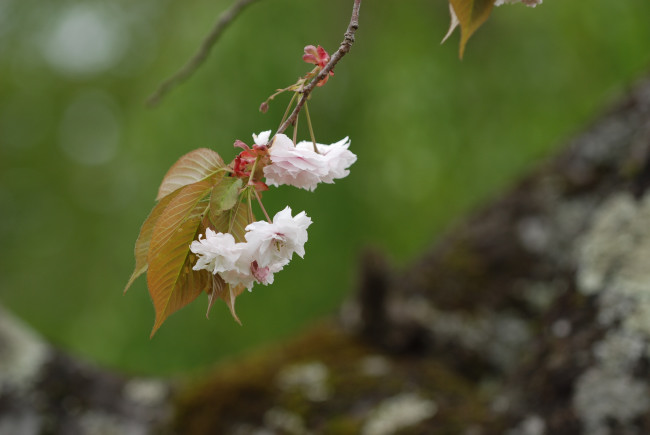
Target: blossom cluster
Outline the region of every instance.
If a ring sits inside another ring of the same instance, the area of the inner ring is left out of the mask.
[[[284,134],[277,134],[273,140],[269,152],[271,163],[263,168],[266,179],[266,184],[274,186],[288,185],[312,191],[316,188],[319,182],[333,183],[335,179],[343,178],[350,174],[348,168],[356,161],[357,156],[347,149],[351,143],[347,137],[331,145],[318,144],[308,141],[301,141],[294,145],[293,141]],[[266,131],[257,135],[253,135],[256,145],[263,145],[269,141],[270,131]]]
[[[189,248],[198,258],[192,270],[207,270],[221,277],[223,281],[233,286],[243,286],[250,290],[256,282],[266,285],[273,283],[275,274],[288,264],[295,252],[302,258],[305,254],[304,245],[308,239],[307,229],[313,221],[303,211],[292,217],[291,210],[288,206],[283,210],[278,212],[270,222],[262,221],[253,222],[245,227],[245,242],[237,242],[232,234],[217,232],[209,228]],[[232,163],[232,176],[248,179],[248,185],[255,186],[255,190],[266,190],[269,186],[289,185],[313,191],[319,182],[330,183],[349,175],[349,168],[358,158],[349,149],[350,142],[347,137],[331,145],[327,145],[304,141],[296,144],[284,134],[277,134],[271,139],[271,130],[253,135],[254,145],[252,149],[239,140],[234,146],[244,148]],[[263,175],[266,183],[258,179]]]
[[[191,243],[190,250],[199,257],[193,269],[198,270],[204,269],[221,276],[226,283],[235,286],[242,285],[250,290],[256,282],[267,285],[273,283],[275,273],[283,269],[290,261],[294,253],[298,254],[301,258],[305,255],[304,246],[307,240],[307,229],[312,222],[304,211],[292,217],[291,208],[287,207],[275,215],[272,222],[259,221],[251,223],[246,227],[245,242],[236,243],[234,237],[228,233],[217,233],[209,228],[206,231],[205,237]]]

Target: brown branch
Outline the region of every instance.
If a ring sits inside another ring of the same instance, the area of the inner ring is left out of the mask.
[[[349,52],[355,40],[355,34],[359,26],[358,19],[361,0],[354,0],[353,10],[350,23],[344,36],[344,38],[338,50],[331,56],[330,60],[312,81],[306,86],[301,91],[302,96],[291,114],[278,129],[276,134],[281,134],[295,121],[299,113],[306,102],[310,94],[319,82],[324,79],[345,54]]]
[[[209,54],[212,48],[228,25],[249,5],[259,0],[237,0],[230,8],[221,14],[208,35],[206,36],[198,50],[194,55],[180,70],[160,84],[156,91],[147,99],[147,106],[152,107],[158,104],[166,94],[192,76],[197,69],[201,66]]]

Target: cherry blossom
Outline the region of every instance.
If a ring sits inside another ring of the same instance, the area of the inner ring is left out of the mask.
[[[205,237],[202,239],[200,234],[198,241],[193,241],[190,246],[190,250],[198,256],[197,262],[192,270],[199,270],[204,269],[209,271],[214,274],[228,270],[233,269],[236,262],[242,254],[241,246],[235,243],[234,237],[228,233],[218,233],[207,227]]]
[[[348,137],[331,145],[316,144],[318,153],[314,151],[314,143],[306,141],[300,142],[296,146],[286,135],[281,134],[276,136],[269,150],[271,164],[265,166],[264,171],[267,184],[276,186],[283,185],[290,185],[312,191],[316,188],[319,182],[333,183],[335,179],[343,178],[349,174],[348,167],[356,161],[356,156],[348,150],[350,143]]]
[[[357,156],[348,150],[350,144],[349,137],[343,139],[330,145],[316,144],[318,151],[327,165],[327,171],[320,181],[331,184],[335,181],[332,180],[346,177],[350,172],[347,168],[357,161]],[[304,150],[313,151],[313,143],[308,141],[302,141],[297,144],[296,148]]]
[[[287,207],[275,215],[272,223],[262,221],[250,223],[246,228],[245,242],[237,243],[231,234],[217,233],[210,228],[206,229],[205,239],[200,236],[198,240],[191,243],[190,250],[199,256],[193,270],[205,269],[214,274],[219,274],[226,283],[234,286],[243,285],[250,291],[256,282],[266,285],[274,283],[274,273],[281,270],[291,259],[293,253],[297,253],[301,258],[305,255],[304,246],[307,240],[307,228],[312,222],[304,211],[292,217],[291,208]]]
[[[291,214],[291,208],[287,207],[275,215],[272,223],[261,221],[251,223],[246,228],[247,233],[245,237],[249,247],[253,252],[253,257],[260,268],[269,267],[271,271],[276,268],[288,264],[293,254],[298,254],[301,258],[305,255],[304,245],[308,239],[307,230],[312,221],[304,211],[299,213],[293,218]]]
[[[272,284],[274,281],[274,273],[275,273],[283,269],[283,266],[277,265],[263,267],[259,267],[257,261],[253,261],[250,268],[252,274],[255,278],[257,282],[266,285]]]
[[[276,135],[269,152],[272,163],[264,168],[264,173],[267,184],[276,186],[283,185],[289,185],[313,191],[322,178],[327,172],[327,167],[324,162],[322,156],[316,153],[312,150],[305,150],[294,146],[293,141],[284,134]]]

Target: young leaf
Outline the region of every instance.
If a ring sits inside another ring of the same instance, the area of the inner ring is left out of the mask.
[[[200,148],[189,153],[183,156],[169,169],[162,182],[156,199],[159,200],[169,194],[184,186],[198,182],[212,176],[217,172],[225,169],[225,164],[219,154],[207,148]]]
[[[230,284],[225,283],[223,279],[218,275],[212,275],[212,286],[209,295],[209,303],[206,314],[206,318],[209,318],[209,313],[217,298],[219,298],[223,300],[229,308],[233,317],[237,323],[242,324],[235,311],[235,300],[244,290],[245,288],[242,284],[233,288]]]
[[[231,314],[236,322],[242,325],[242,324],[236,313],[235,308],[235,301],[238,296],[245,290],[245,286],[241,284],[235,287],[227,284],[220,293],[217,293],[218,297],[222,299],[226,304],[230,310]]]
[[[227,285],[221,276],[217,274],[211,274],[212,278],[212,284],[209,290],[208,294],[209,298],[209,302],[208,307],[206,313],[206,318],[210,319],[209,318],[209,314],[218,296],[224,289]]]
[[[465,46],[468,40],[471,36],[488,18],[493,8],[495,0],[449,0],[455,14],[461,27],[461,35],[459,55],[462,59],[464,52]],[[453,17],[452,24],[453,26]]]
[[[235,206],[239,198],[242,182],[241,178],[231,177],[225,177],[213,187],[210,203],[210,212],[215,215],[219,214],[223,211],[229,210]]]
[[[191,270],[196,259],[189,249],[191,243],[204,228],[200,225],[209,207],[207,197],[213,186],[214,180],[208,179],[183,187],[180,191],[170,202],[154,226],[148,258],[149,266],[147,276],[149,290],[156,312],[156,318],[152,332],[152,336],[169,315],[193,301],[211,282],[209,272]]]
[[[179,191],[176,192],[165,197],[157,204],[154,207],[145,221],[142,226],[134,248],[135,259],[136,261],[135,268],[124,290],[125,294],[135,280],[147,270],[148,266],[147,258],[154,227],[162,213],[169,203],[176,195]]]

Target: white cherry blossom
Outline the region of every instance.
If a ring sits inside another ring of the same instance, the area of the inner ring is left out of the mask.
[[[206,229],[205,239],[199,235],[199,240],[191,243],[190,250],[199,256],[193,270],[205,269],[214,274],[220,275],[226,283],[234,286],[243,285],[250,291],[256,282],[266,285],[274,283],[274,274],[282,269],[289,262],[294,252],[303,257],[305,253],[304,246],[307,240],[307,228],[312,222],[304,211],[292,217],[291,208],[287,207],[275,215],[272,223],[261,221],[251,223],[246,227],[245,242],[237,243],[231,234],[217,233],[210,228]]]
[[[205,269],[214,274],[228,270],[233,269],[242,252],[241,246],[235,243],[234,237],[230,234],[226,233],[218,233],[207,227],[205,237],[203,240],[199,234],[199,241],[193,241],[190,246],[190,250],[199,256],[197,262],[193,268],[195,270]]]
[[[235,243],[234,237],[228,233],[218,233],[207,227],[205,237],[203,240],[199,234],[199,240],[191,243],[190,250],[198,256],[197,262],[193,267],[194,270],[204,269],[214,274],[218,274],[223,278],[225,282],[234,286],[243,284],[250,290],[255,282],[255,278],[252,273],[251,268],[252,259],[246,243]]]
[[[275,215],[272,223],[261,221],[251,223],[246,228],[246,240],[253,258],[259,268],[270,267],[270,272],[289,263],[294,252],[303,258],[305,253],[304,246],[308,238],[307,229],[312,222],[305,212],[301,212],[294,217],[291,216],[291,208],[287,207]]]
[[[257,279],[253,274],[251,268],[251,261],[243,262],[245,264],[245,268],[238,267],[228,270],[219,273],[225,282],[233,286],[243,284],[250,292]]]

